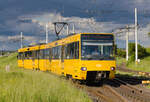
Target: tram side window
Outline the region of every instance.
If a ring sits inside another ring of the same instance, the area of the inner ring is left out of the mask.
[[[55,54],[56,50],[54,46],[52,49],[52,59],[55,59],[55,55],[57,54]]]
[[[55,59],[60,59],[61,51],[61,47],[59,46],[52,48],[52,58]]]
[[[50,53],[49,49],[44,49],[44,59],[49,59],[49,53]]]
[[[27,52],[28,58],[28,59],[32,59],[32,52],[30,51]]]
[[[22,52],[20,58],[21,56],[22,61],[24,58],[24,53]]]
[[[68,44],[65,48],[65,58],[68,59],[78,59],[79,57],[79,42],[76,42]]]
[[[34,51],[36,50],[32,51],[32,59],[36,59],[36,51]]]
[[[35,59],[39,59],[39,50],[37,50],[36,49],[35,54],[36,52]]]
[[[28,55],[27,57],[27,52],[25,52],[25,59],[27,59]]]
[[[18,54],[18,59],[22,59],[22,54],[24,53],[20,52]]]
[[[39,53],[39,59],[43,59],[44,57],[44,50],[40,50]]]
[[[57,59],[60,59],[61,57],[61,46],[58,46],[57,49]]]
[[[30,59],[30,51],[26,51],[25,54],[25,59]]]
[[[74,48],[75,51],[74,54],[74,58],[77,59],[79,59],[79,42],[75,42],[74,45],[75,50]]]
[[[17,58],[20,59],[20,54],[19,52]]]
[[[52,48],[50,48],[49,51],[49,58],[51,61],[53,56],[52,55]]]

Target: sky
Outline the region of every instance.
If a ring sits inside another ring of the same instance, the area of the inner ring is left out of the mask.
[[[23,32],[24,39],[23,44],[26,45],[32,44],[34,43],[45,42],[45,25],[48,24],[49,36],[49,42],[53,41],[56,39],[53,22],[62,21],[69,22],[69,32],[72,33],[73,23],[75,26],[75,32],[78,33],[94,32],[101,33],[105,32],[106,33],[111,33],[113,30],[116,35],[116,42],[119,47],[125,47],[125,33],[117,34],[119,28],[123,28],[127,25],[134,26],[134,8],[137,8],[138,12],[138,22],[139,26],[138,33],[138,42],[142,45],[146,47],[150,47],[150,37],[148,37],[148,32],[150,32],[150,5],[149,7],[150,1],[148,0],[0,0],[0,45],[2,46],[0,49],[9,50],[15,50],[20,48],[20,41],[18,40],[20,37],[20,32]],[[129,38],[130,42],[134,42],[134,29],[129,34]],[[61,34],[61,38],[66,35],[66,29],[65,27]]]

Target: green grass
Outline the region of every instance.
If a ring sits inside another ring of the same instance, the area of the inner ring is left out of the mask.
[[[141,59],[140,63],[136,64],[134,61],[127,64],[127,67],[131,69],[141,71],[150,72],[150,66],[149,68],[150,60],[150,56],[147,57],[143,58],[145,59]],[[117,59],[116,62],[117,60],[117,65],[122,65],[120,64],[126,62],[125,59],[126,58],[121,58],[119,57],[115,59]]]
[[[125,72],[117,70],[116,73],[117,74],[126,75],[130,75],[131,76],[136,75],[134,73],[130,72]]]
[[[150,72],[150,65],[149,67],[150,61],[150,56],[148,56],[142,59],[141,60],[137,65],[134,61],[127,64],[127,67],[134,70],[142,71],[146,72]],[[117,65],[121,65],[121,63],[125,63],[126,62],[125,58],[118,57],[116,58],[117,64]],[[150,49],[148,49],[149,50],[150,52]]]
[[[150,55],[150,48],[146,48],[146,53],[147,51]]]
[[[77,89],[68,81],[64,79],[49,73],[45,72],[28,70],[17,68],[17,61],[16,56],[17,54],[16,53],[6,57],[0,57],[0,102],[91,102],[91,100],[89,98],[86,94],[86,93],[79,89]],[[9,64],[10,66],[10,70],[9,72],[5,71],[5,66]]]
[[[133,62],[129,64],[128,65],[127,67],[132,69],[135,70],[147,72],[150,72],[150,65],[149,67],[150,61],[150,56],[146,57],[139,62],[141,63],[135,64],[135,62]]]
[[[145,86],[150,89],[150,85]]]
[[[126,62],[126,59],[121,57],[116,57],[116,63],[117,65],[121,65],[122,63]]]

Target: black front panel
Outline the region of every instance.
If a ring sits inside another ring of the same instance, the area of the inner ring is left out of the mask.
[[[81,36],[81,40],[107,40],[112,41],[113,39],[113,35],[109,34],[111,35],[101,34],[82,34]]]

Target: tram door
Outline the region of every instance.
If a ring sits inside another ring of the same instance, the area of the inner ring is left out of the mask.
[[[22,59],[22,68],[24,68],[24,63],[25,53],[23,52],[21,57]]]
[[[65,48],[64,50],[65,46],[63,45],[62,44],[61,51],[61,74],[64,75],[64,62],[65,52]]]
[[[52,64],[51,66],[52,58],[52,48],[50,48],[49,51],[49,69],[47,70],[52,71]]]
[[[34,51],[32,51],[32,68],[35,69],[36,68],[35,64],[35,60],[36,52]]]

